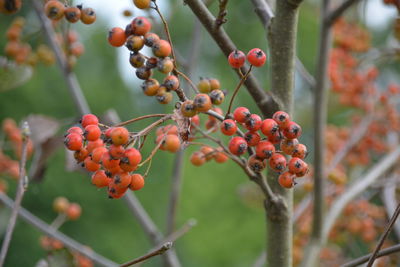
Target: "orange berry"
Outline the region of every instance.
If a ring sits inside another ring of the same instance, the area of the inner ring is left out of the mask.
[[[157,57],[163,58],[167,57],[171,54],[172,50],[170,43],[168,41],[161,39],[159,41],[155,43],[152,47],[153,54]]]
[[[80,217],[81,213],[81,206],[79,204],[75,203],[71,203],[66,211],[67,218],[70,220],[76,220]]]
[[[133,1],[135,6],[140,9],[146,9],[150,7],[151,0],[135,0]]]
[[[80,18],[82,22],[83,23],[88,25],[94,23],[96,20],[96,15],[95,11],[91,8],[83,8],[81,12],[81,16]]]
[[[109,32],[108,36],[108,40],[111,45],[115,47],[119,47],[125,44],[126,38],[125,32],[122,28],[118,27],[113,27]]]
[[[51,0],[47,2],[44,7],[45,13],[47,16],[49,18],[53,20],[57,20],[61,19],[64,15],[65,7],[62,3],[56,0]]]
[[[54,199],[53,203],[53,207],[54,211],[58,212],[59,213],[65,213],[69,206],[69,202],[67,198],[63,197],[58,197]]]
[[[112,180],[112,179],[107,176],[105,171],[103,170],[99,170],[92,174],[91,180],[92,184],[99,188],[106,187],[109,185]]]
[[[132,174],[131,177],[131,183],[129,187],[130,189],[134,191],[139,190],[144,187],[145,183],[143,176],[139,174]]]
[[[193,153],[190,158],[191,163],[195,166],[199,166],[203,165],[206,161],[206,157],[205,156],[202,152],[198,151],[197,151]]]
[[[129,140],[129,133],[127,129],[123,127],[116,127],[114,128],[113,128],[110,134],[112,142],[115,145],[122,145],[126,144]]]
[[[284,172],[279,176],[278,181],[281,186],[285,188],[292,188],[294,183],[294,175],[289,172]]]

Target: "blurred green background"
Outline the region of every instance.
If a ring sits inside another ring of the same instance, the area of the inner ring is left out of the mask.
[[[210,162],[199,168],[189,164],[190,153],[198,148],[189,147],[185,152],[184,177],[181,197],[178,210],[177,227],[182,226],[189,218],[195,218],[198,224],[174,244],[183,266],[250,266],[260,254],[264,247],[265,237],[265,216],[260,201],[250,195],[254,193],[253,186],[240,169],[231,162],[222,165]],[[59,230],[115,262],[122,263],[141,255],[153,247],[122,200],[109,200],[104,190],[98,190],[90,184],[90,175],[77,172],[66,172],[65,167],[65,152],[61,148],[50,159],[42,182],[30,184],[22,205],[40,218],[49,223],[57,216],[52,210],[52,200],[58,196],[64,196],[82,206],[83,216],[77,221],[65,223]],[[151,113],[172,112],[174,103],[162,107],[155,99],[143,96],[133,69],[121,63],[117,52],[127,49],[111,47],[106,40],[110,18],[122,18],[122,8],[119,13],[99,12],[97,22],[89,27],[78,23],[70,27],[79,32],[86,50],[74,68],[93,113],[100,115],[110,108],[115,109],[123,120]],[[71,99],[63,78],[57,66],[48,67],[38,64],[31,80],[18,88],[0,93],[0,121],[9,116],[18,122],[30,114],[42,114],[58,119],[62,124],[60,137],[72,121],[78,121],[78,113]],[[137,196],[161,230],[165,229],[174,155],[160,151],[156,156],[144,189],[138,192]],[[247,51],[254,47],[266,48],[265,33],[249,1],[229,0],[226,29],[239,49]],[[203,28],[198,61],[193,64],[192,78],[195,83],[202,77],[214,77],[220,80],[223,88],[231,92],[239,80],[228,65],[224,56]],[[40,232],[31,226],[18,220],[5,266],[32,266],[47,253],[39,245]],[[189,8],[183,5],[181,1],[165,1],[172,6],[165,4],[175,49],[186,59],[192,52],[192,38],[195,20]],[[309,71],[313,74],[318,37],[318,7],[307,1],[301,9],[298,38],[298,54]],[[303,127],[302,142],[311,148],[311,119],[310,115],[312,96],[307,86],[301,78],[297,77],[295,111],[294,117]],[[39,25],[31,6],[25,0],[23,9],[17,15],[9,16],[0,15],[0,36],[4,36],[7,28],[14,17],[21,15],[28,18],[27,31],[34,32],[39,30]],[[235,106],[245,105],[257,113],[257,109],[244,88],[235,101]],[[267,84],[268,65],[254,72],[263,84]],[[46,39],[42,33],[38,32],[28,38],[33,47]],[[153,147],[154,136],[150,136],[142,154],[147,156]],[[145,262],[144,266],[159,266],[161,262],[157,257]],[[9,196],[14,197],[15,181],[9,180],[10,187]],[[137,130],[144,127],[146,123],[138,123],[128,128]],[[124,0],[127,9],[134,10],[132,1]],[[0,51],[5,47],[5,38],[0,38]],[[216,2],[210,8],[216,15],[218,6]],[[340,121],[340,117],[330,116],[331,121]],[[155,25],[156,32],[161,33],[161,25]],[[79,1],[90,7],[90,1]],[[201,116],[203,124],[208,118]],[[121,71],[121,65],[128,69]],[[122,76],[131,74],[132,78]],[[221,106],[226,109],[227,102]]]

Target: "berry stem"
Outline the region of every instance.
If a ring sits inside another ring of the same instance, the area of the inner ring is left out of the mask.
[[[200,93],[197,88],[188,76],[183,73],[176,68],[174,69],[177,74],[181,76],[188,82],[190,86],[196,94],[199,94]]]
[[[172,242],[167,242],[158,249],[154,251],[144,255],[140,257],[130,261],[119,266],[122,267],[127,267],[133,265],[137,263],[142,262],[151,258],[155,256],[160,255],[164,253],[172,247]]]
[[[253,66],[251,64],[250,67],[243,77],[242,78],[236,87],[230,101],[229,105],[228,110],[225,116],[226,118],[231,112],[231,110],[234,99],[236,96],[240,88],[246,80],[249,75],[251,71]]]
[[[51,224],[50,227],[51,227],[56,230],[58,230],[65,222],[67,218],[67,217],[65,213],[59,213],[58,215]]]
[[[159,117],[163,117],[167,115],[168,114],[149,114],[147,115],[146,115],[131,119],[127,121],[119,123],[115,125],[114,126],[114,127],[118,127],[127,125],[132,123],[138,121],[148,118]]]
[[[165,115],[160,119],[154,122],[145,128],[141,131],[136,134],[135,133],[135,137],[139,136],[143,136],[147,135],[150,131],[160,124],[172,118],[172,115],[170,114]]]
[[[165,140],[167,136],[167,134],[164,134],[163,138],[160,141],[154,148],[148,158],[147,158],[138,165],[139,168],[145,164],[149,161],[151,161],[154,156],[161,146]]]

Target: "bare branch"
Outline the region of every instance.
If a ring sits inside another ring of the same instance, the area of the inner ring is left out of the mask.
[[[225,19],[225,17],[227,14],[226,5],[227,7],[228,1],[229,0],[219,0],[219,12],[215,22],[216,23],[216,27],[219,27],[228,20]]]
[[[355,267],[367,262],[370,258],[372,254],[371,253],[364,256],[358,258],[346,263],[346,264],[341,265],[341,267]],[[398,244],[381,250],[377,255],[377,258],[385,256],[396,253],[400,251],[400,244]]]
[[[168,114],[148,114],[150,115],[146,115],[135,118],[132,119],[124,122],[119,123],[115,125],[114,126],[114,127],[123,126],[130,124],[134,122],[142,120],[148,118],[159,117],[163,117],[167,115]]]
[[[73,250],[78,252],[88,258],[92,260],[96,263],[102,266],[109,267],[117,266],[119,265],[106,258],[96,253],[92,250],[74,240],[60,232],[56,230],[49,225],[38,218],[32,214],[28,211],[21,207],[18,211],[18,215],[25,221],[38,229],[45,234],[60,241],[67,247]],[[13,208],[15,204],[13,200],[6,195],[0,192],[0,201],[5,204],[9,208]]]
[[[335,21],[349,8],[353,5],[359,2],[361,0],[344,0],[344,2],[333,10],[328,14],[326,14],[325,18],[323,23],[327,26],[329,27],[332,26]]]
[[[27,158],[28,144],[30,136],[30,129],[28,124],[25,120],[21,129],[23,142],[22,145],[22,150],[19,169],[19,178],[16,195],[10,219],[9,220],[2,245],[0,255],[0,266],[3,266],[8,250],[15,226],[19,209],[20,209],[22,200],[27,187],[28,178],[26,176],[26,167],[25,169]]]
[[[127,267],[133,265],[137,263],[142,262],[151,258],[155,256],[160,255],[164,253],[172,247],[172,242],[168,242],[166,243],[158,249],[154,251],[142,256],[138,258],[128,262],[121,265],[119,266],[122,267]]]
[[[315,78],[314,77],[307,69],[298,57],[296,55],[296,59],[295,66],[297,71],[309,85],[312,90],[315,88],[316,84]]]
[[[396,201],[397,203],[396,196],[396,186],[392,185],[394,183],[387,181],[392,179],[390,179],[386,179],[385,182],[384,187],[381,193],[381,198],[385,207],[387,214],[393,214],[396,208]],[[398,222],[397,222],[394,227],[395,227],[395,232],[397,236],[398,240],[400,237],[400,223]],[[395,178],[399,178],[397,177],[392,177]]]
[[[368,262],[367,267],[372,267],[373,264],[384,242],[394,225],[400,213],[400,203],[399,203],[386,228],[384,232],[380,238],[377,245]]]
[[[271,21],[274,17],[274,15],[272,9],[266,0],[251,0],[252,4],[253,2],[254,9],[256,13],[261,21],[265,30],[267,31],[269,28]]]

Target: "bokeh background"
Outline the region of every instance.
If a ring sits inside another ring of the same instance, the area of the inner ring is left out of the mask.
[[[178,211],[177,226],[183,225],[190,218],[197,219],[197,225],[174,244],[183,266],[250,266],[263,250],[265,239],[265,216],[256,189],[238,167],[232,161],[221,165],[211,161],[200,168],[192,166],[189,161],[189,154],[197,148],[189,148],[185,150],[182,193]],[[49,160],[42,181],[30,183],[22,205],[49,224],[57,215],[52,209],[52,200],[58,196],[64,196],[82,206],[83,213],[79,221],[67,222],[61,227],[61,231],[114,261],[122,263],[143,254],[153,247],[122,200],[109,200],[104,190],[99,190],[90,184],[90,175],[80,172],[66,172],[65,167],[65,152],[61,147]],[[74,3],[94,8],[98,14],[98,20],[94,25],[88,26],[78,23],[71,28],[78,32],[86,50],[74,68],[93,113],[100,115],[113,108],[123,120],[151,113],[172,112],[174,104],[162,106],[154,99],[143,95],[133,69],[129,64],[127,49],[110,47],[106,39],[108,30],[115,26],[123,27],[132,19],[121,15],[125,9],[131,10],[135,16],[146,14],[135,9],[131,0],[103,1],[85,0]],[[42,114],[59,120],[62,125],[59,136],[74,122],[79,121],[78,112],[74,106],[60,72],[56,65],[50,67],[39,64],[35,68],[31,79],[17,88],[0,92],[0,121],[8,117],[20,121],[31,114]],[[226,59],[204,29],[201,29],[199,52],[193,51],[192,43],[196,20],[190,10],[180,0],[170,1],[160,3],[163,12],[168,19],[175,48],[183,58],[188,58],[191,53],[199,53],[190,77],[196,82],[202,77],[213,77],[219,79],[223,89],[231,92],[239,80],[227,64]],[[144,189],[136,194],[161,230],[165,229],[174,155],[166,152],[158,152]],[[265,33],[249,1],[229,0],[226,29],[240,50],[247,51],[254,47],[267,48]],[[5,266],[32,266],[47,253],[39,245],[40,232],[33,227],[18,220]],[[318,38],[319,1],[305,1],[300,13],[297,54],[308,70],[313,74]],[[383,46],[390,42],[391,22],[396,10],[384,6],[380,0],[371,0],[349,13],[372,31],[374,46]],[[312,124],[310,114],[312,98],[309,87],[298,74],[296,80],[295,120],[304,127],[301,140],[312,150]],[[18,14],[11,16],[0,15],[0,36],[4,36],[9,23],[17,16],[22,15],[27,18],[26,32],[30,34],[28,41],[33,45],[47,40],[40,30],[39,23],[29,1],[24,1],[24,7]],[[257,109],[244,88],[235,101],[235,105],[245,105],[257,113]],[[343,123],[348,110],[344,109],[336,110],[333,104],[328,120],[337,124]],[[268,65],[254,72],[267,91]],[[388,64],[383,70],[382,83],[394,78],[394,69],[399,66]],[[0,229],[3,234],[9,215],[9,210],[0,208]],[[142,151],[147,156],[153,147],[153,134]],[[144,266],[159,266],[161,262],[157,257],[144,264]],[[9,179],[9,193],[13,198],[15,190],[15,181]],[[159,19],[154,19],[154,31],[160,33],[162,29]],[[146,122],[141,122],[128,127],[133,130],[144,128]],[[0,37],[0,52],[5,47],[5,37]],[[218,5],[215,0],[210,9],[216,14]],[[207,117],[201,116],[203,124]],[[227,102],[221,106],[226,109]]]

